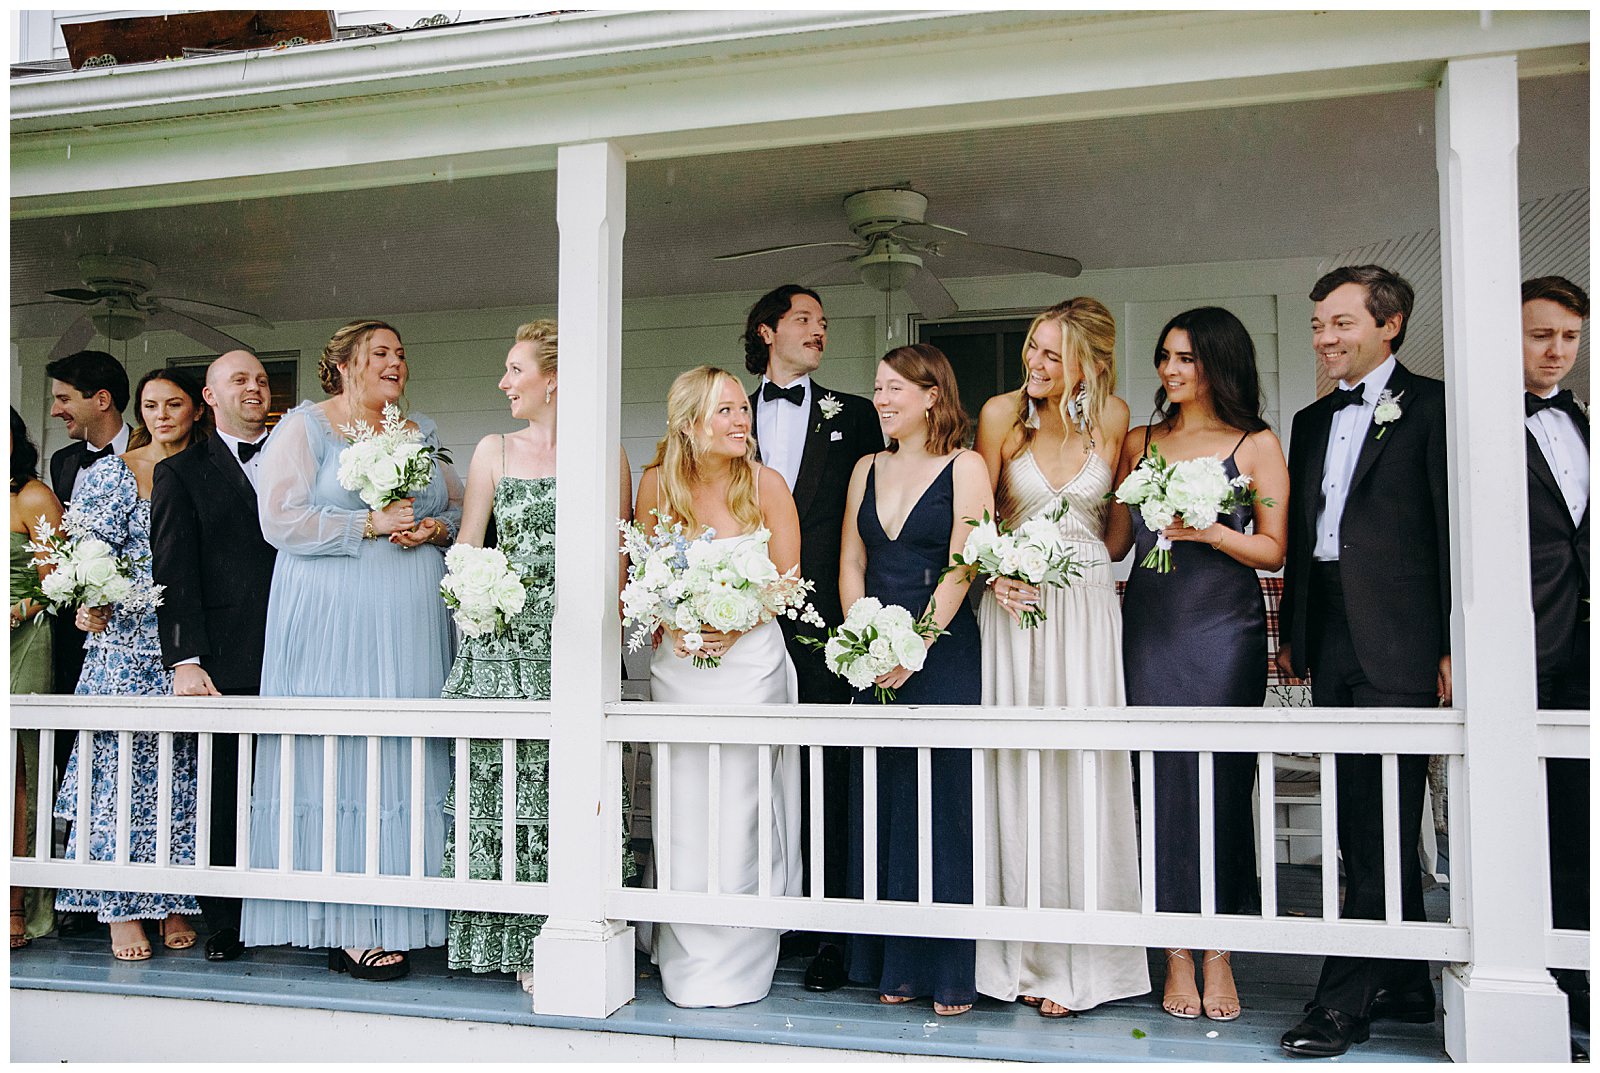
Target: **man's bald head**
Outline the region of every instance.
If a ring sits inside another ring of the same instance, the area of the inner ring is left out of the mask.
[[[206,403],[212,408],[217,429],[238,439],[254,442],[263,432],[271,403],[270,387],[265,369],[257,357],[247,351],[235,350],[222,354],[208,367],[203,395]]]

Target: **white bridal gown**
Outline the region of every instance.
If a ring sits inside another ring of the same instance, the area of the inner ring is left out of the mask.
[[[773,895],[801,896],[803,876],[800,853],[799,757],[792,747],[771,750],[771,808],[765,816],[757,816],[760,751],[756,745],[723,745],[720,754],[720,892],[755,895],[758,881],[758,822],[771,827],[770,889]],[[779,930],[715,925],[665,923],[655,926],[653,958],[659,968],[665,997],[681,1007],[726,1007],[757,1001],[768,995],[778,958]],[[677,657],[666,640],[655,650],[651,665],[652,698],[662,702],[791,703],[797,699],[795,676],[778,624],[769,621],[739,638],[715,669],[696,669],[691,659]],[[708,890],[708,747],[678,744],[671,747],[669,854],[671,890],[701,892]]]

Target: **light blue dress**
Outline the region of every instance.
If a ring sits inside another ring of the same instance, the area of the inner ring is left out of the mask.
[[[170,695],[172,676],[162,662],[155,612],[131,614],[120,604],[114,605],[106,631],[86,635],[84,665],[74,693],[80,695]],[[90,468],[74,500],[92,535],[133,560],[136,577],[150,583],[150,500],[139,498],[135,476],[121,458],[110,457]],[[94,913],[102,923],[200,913],[193,895],[77,889],[60,889],[56,897],[57,910]],[[155,861],[159,783],[158,734],[134,733],[131,765],[130,862]],[[118,733],[97,731],[92,738],[89,840],[89,860],[115,860]],[[196,740],[193,734],[174,734],[171,849],[174,864],[195,863]],[[75,820],[82,763],[75,743],[53,809],[58,818]],[[67,858],[73,859],[81,832],[75,822],[67,846]]]
[[[345,440],[314,404],[306,401],[283,417],[263,455],[257,490],[262,534],[278,551],[269,601],[261,696],[438,698],[453,660],[453,635],[438,588],[444,572],[443,551],[430,544],[407,550],[384,539],[363,540],[367,508],[357,495],[340,487],[336,476]],[[240,928],[245,945],[407,949],[445,945],[446,911],[335,903],[246,899]],[[424,747],[424,802],[410,800],[410,739],[380,739],[379,871],[384,874],[409,873],[409,823],[414,806],[424,815],[424,874],[439,876],[445,839],[443,805],[450,777],[446,740],[429,738]],[[365,869],[366,739],[341,736],[336,747],[336,871],[360,873]],[[296,870],[321,870],[322,738],[300,737],[296,747],[293,864]],[[252,867],[276,867],[280,809],[279,736],[265,734],[257,740],[249,842]],[[442,517],[454,535],[460,520],[461,483],[447,463],[415,498],[415,517]],[[430,443],[438,444],[436,425],[423,415],[409,415]],[[330,713],[329,731],[337,731],[336,713]]]

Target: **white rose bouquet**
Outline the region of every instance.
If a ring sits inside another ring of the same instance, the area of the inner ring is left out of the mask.
[[[510,566],[504,554],[497,549],[455,544],[445,555],[446,573],[439,586],[445,602],[453,611],[456,623],[465,637],[494,636],[503,633],[510,619],[522,610],[527,598],[524,580]]]
[[[1221,459],[1211,456],[1169,463],[1153,445],[1149,453],[1108,498],[1139,508],[1144,524],[1157,534],[1155,546],[1139,565],[1165,573],[1172,571],[1171,540],[1161,533],[1177,519],[1197,530],[1207,529],[1223,514],[1258,502],[1267,507],[1276,505],[1272,499],[1262,497],[1250,486],[1251,477],[1242,474],[1230,481]]]
[[[800,637],[801,644],[822,648],[828,669],[849,682],[853,688],[860,690],[873,685],[875,698],[881,703],[893,702],[894,690],[873,684],[878,677],[900,666],[914,672],[924,667],[927,649],[925,639],[947,634],[934,623],[931,608],[917,620],[902,606],[883,603],[874,597],[862,597],[853,603],[840,627],[823,639]]]
[[[714,530],[689,540],[680,523],[666,526],[656,511],[657,522],[650,532],[631,522],[621,523],[625,554],[629,556],[628,581],[622,592],[623,624],[635,628],[629,640],[629,651],[641,649],[658,627],[668,626],[685,634],[683,642],[698,669],[720,666],[720,657],[701,655],[704,630],[741,633],[781,615],[823,627],[823,621],[806,599],[814,584],[798,576],[796,566],[781,576],[768,555],[770,532],[763,528],[731,544],[716,545]]]
[[[380,510],[394,501],[413,495],[429,484],[435,462],[450,462],[448,453],[442,449],[428,445],[419,430],[408,427],[398,407],[392,403],[385,403],[381,428],[375,431],[364,421],[357,421],[354,426],[339,426],[350,444],[341,451],[337,478],[342,488],[356,493],[373,510]]]
[[[37,597],[53,615],[64,608],[119,605],[128,613],[143,614],[160,607],[163,588],[140,575],[131,556],[116,555],[109,544],[93,536],[82,514],[70,507],[63,518],[61,531],[56,531],[45,521],[40,521],[28,550],[53,569],[40,583]]]
[[[1047,516],[1030,518],[1014,529],[985,512],[981,519],[965,519],[973,529],[961,551],[952,557],[952,564],[945,573],[964,569],[969,579],[981,571],[989,576],[989,585],[999,577],[1020,581],[1036,587],[1054,586],[1065,587],[1080,576],[1088,563],[1077,558],[1061,534],[1060,521],[1067,509],[1065,501]],[[1034,628],[1047,617],[1042,610],[1032,608],[1022,611],[1019,624],[1024,628]]]

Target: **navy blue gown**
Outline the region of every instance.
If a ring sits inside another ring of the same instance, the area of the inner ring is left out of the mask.
[[[972,903],[971,752],[939,748],[932,752],[931,804],[917,801],[916,749],[879,748],[878,753],[878,895],[881,900],[916,901],[918,897],[917,823],[922,807],[933,810],[933,901]],[[866,549],[865,593],[887,604],[899,604],[918,617],[924,612],[948,560],[953,517],[953,458],[910,511],[899,536],[891,541],[880,524],[875,497],[875,465],[870,473],[856,524]],[[848,944],[848,970],[851,981],[876,987],[880,993],[912,998],[929,996],[942,1005],[966,1005],[975,1001],[975,940],[851,935]],[[964,600],[944,635],[929,650],[926,664],[897,691],[896,704],[981,704],[981,650],[976,618]],[[847,897],[863,897],[863,753],[852,749]],[[870,689],[856,694],[855,703],[876,704]]]
[[[1178,541],[1172,547],[1172,572],[1164,574],[1138,566],[1157,539],[1136,511],[1135,553],[1123,603],[1123,646],[1126,696],[1129,706],[1167,705],[1260,707],[1264,703],[1267,677],[1266,611],[1256,570],[1202,543]],[[1157,911],[1200,912],[1198,753],[1158,751],[1155,755],[1155,875]],[[1252,803],[1256,758],[1254,754],[1215,753],[1214,758],[1214,845],[1216,912],[1226,914],[1259,913]],[[1253,508],[1244,505],[1215,522],[1243,533],[1253,518]],[[1223,463],[1230,480],[1239,473],[1232,453]]]

